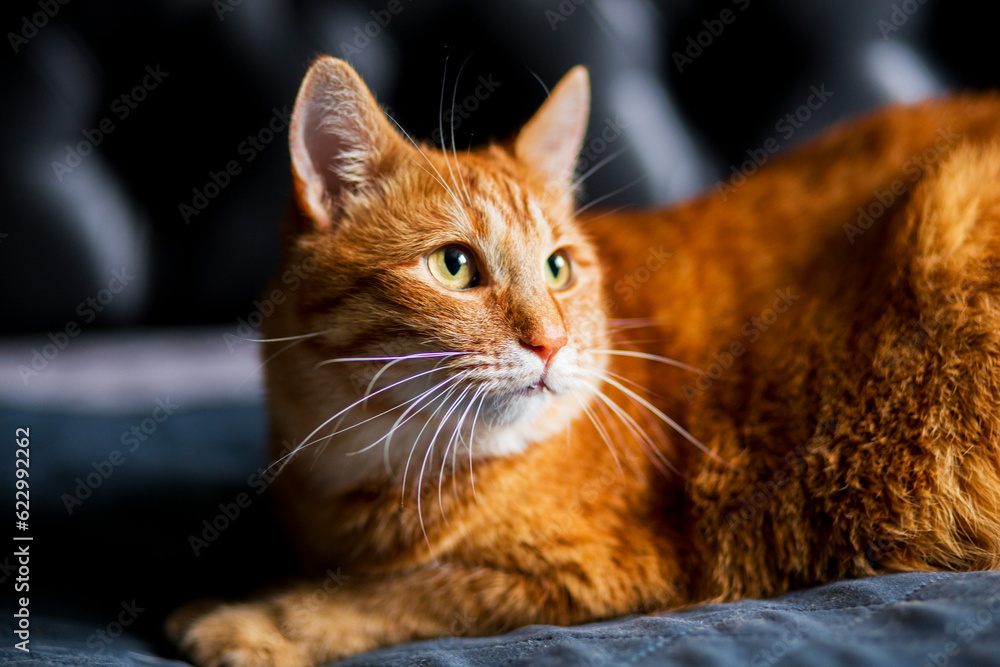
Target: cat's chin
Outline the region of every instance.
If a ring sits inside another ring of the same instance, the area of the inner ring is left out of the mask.
[[[565,392],[555,389],[542,378],[531,384],[514,387],[489,399],[484,406],[485,416],[493,427],[510,427],[515,425],[531,423],[555,403],[562,401]]]
[[[569,391],[555,390],[547,387],[517,390],[508,395],[505,400],[495,406],[496,412],[491,415],[493,428],[490,439],[512,438],[520,442],[519,451],[525,449],[532,444],[544,441],[566,428],[568,421],[575,417],[582,409],[576,396]],[[488,440],[481,441],[477,438],[476,446],[481,454],[496,453]],[[507,442],[500,453],[515,453]]]

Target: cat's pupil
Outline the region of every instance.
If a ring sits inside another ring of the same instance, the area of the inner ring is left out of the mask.
[[[461,250],[454,248],[447,248],[444,254],[444,260],[446,268],[452,276],[457,276],[468,263],[468,258]]]
[[[559,254],[553,254],[548,259],[548,263],[551,274],[554,278],[558,278],[561,274],[562,271],[565,266],[566,262],[565,258]]]

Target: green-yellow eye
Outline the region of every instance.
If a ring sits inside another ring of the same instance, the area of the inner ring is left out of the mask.
[[[430,254],[427,259],[428,268],[435,279],[444,286],[450,289],[459,290],[469,289],[478,285],[480,281],[480,276],[473,253],[465,247],[458,245],[448,245],[437,249]]]
[[[567,250],[558,250],[550,255],[545,262],[545,273],[546,281],[550,289],[557,290],[561,290],[566,288],[570,285],[572,278],[572,267]]]

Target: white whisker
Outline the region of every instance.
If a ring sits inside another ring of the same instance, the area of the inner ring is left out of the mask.
[[[413,418],[419,413],[419,403],[430,394],[448,384],[455,382],[465,376],[459,374],[448,378],[426,391],[418,397],[417,401],[404,411],[389,430],[381,437],[369,445],[357,451],[359,453],[365,451],[379,444],[380,442],[385,441],[383,455],[384,463],[388,472],[390,469],[389,454],[392,438],[398,429]],[[432,401],[437,400],[436,396]],[[409,414],[412,410],[414,414]]]
[[[423,396],[453,379],[449,378],[416,397],[407,400],[399,404],[380,413],[341,429],[339,429],[327,435],[317,439],[305,445],[307,446],[323,440],[327,440],[335,436],[370,422],[413,402],[418,400]],[[363,449],[345,454],[349,456],[361,453],[368,448]]]
[[[654,361],[674,366],[703,375],[707,374],[703,371],[684,363],[671,359],[657,355],[640,352],[625,350],[589,349],[587,351],[593,353],[637,358]]]
[[[391,366],[402,361],[414,358],[414,354],[409,356],[394,360],[382,367],[373,377],[363,393],[363,397],[369,396],[377,381]],[[452,356],[465,353],[459,353],[448,353],[423,358],[431,358],[442,357],[433,367],[438,368],[442,363]]]
[[[237,386],[236,391],[239,391],[252,377],[258,373],[271,361],[279,355],[298,344],[301,343],[302,339],[298,339],[281,348],[281,349],[270,356],[251,373]]]
[[[333,332],[335,329],[332,328],[327,330],[302,335],[265,339],[258,339],[233,336],[234,338],[248,342],[256,342],[260,343],[275,342],[280,342],[305,339]]]
[[[434,419],[447,402],[450,397],[459,386],[455,385],[448,388],[440,398],[441,403],[431,414],[427,419],[411,445],[410,452],[405,463],[401,487],[401,500],[405,499],[405,495],[406,479],[408,475],[408,470],[414,453],[421,438],[423,433]],[[417,494],[419,503],[419,496],[420,490],[418,484]]]
[[[598,398],[608,405],[612,410],[638,440],[654,464],[662,474],[666,475],[667,471],[664,466],[677,473],[676,468],[667,460],[660,449],[629,414],[595,386],[588,383],[588,387],[594,391]]]
[[[484,384],[482,393],[479,400],[479,404],[474,415],[470,432],[468,445],[469,455],[469,466],[470,484],[473,494],[474,499],[478,504],[478,498],[475,486],[473,468],[473,450],[475,434],[475,430],[481,409],[486,398],[486,387]]]
[[[603,159],[574,181],[570,187],[575,190],[583,183],[601,168],[605,166],[612,161],[623,154],[628,150],[629,146],[624,146]]]
[[[603,373],[629,384],[634,387],[652,396],[660,397],[660,395],[630,379],[621,375],[605,369],[600,369],[590,366],[591,370],[595,370],[599,372]]]
[[[455,475],[457,471],[457,454],[461,437],[461,429],[470,410],[483,390],[481,385],[470,399],[468,405],[463,412],[453,433],[447,444],[444,452],[442,465],[439,474],[438,486],[439,506],[444,518],[444,512],[441,494],[441,490],[443,486],[443,475],[445,468],[444,463],[447,459],[449,449],[452,449],[452,461],[451,474]],[[452,484],[453,498],[456,491],[454,483]]]
[[[418,359],[444,357],[461,355],[466,354],[472,354],[469,352],[428,352],[399,356],[365,357],[339,358],[325,360],[317,364],[317,367],[333,363],[354,362],[394,361],[400,361],[410,359]]]
[[[435,179],[449,194],[456,202],[460,204],[460,200],[451,189],[446,184],[443,177],[428,156],[397,121],[388,114],[385,116],[391,120],[404,136],[424,158],[437,175]]]
[[[429,459],[431,459],[436,441],[442,429],[458,406],[471,387],[465,387],[458,396],[452,403],[450,407],[439,421],[437,428],[427,447],[418,475],[417,490],[417,502],[418,518],[423,531],[424,525],[422,517],[422,482],[425,470]],[[447,450],[442,457],[442,472],[446,461]],[[440,500],[440,486],[439,488],[439,502]],[[442,516],[443,514],[443,504],[442,506]],[[426,538],[426,530],[424,534]]]
[[[318,426],[308,435],[303,439],[303,443],[310,440],[314,436],[322,429],[338,417],[344,414],[369,398],[365,396],[344,408],[326,420]],[[399,385],[413,380],[431,373],[445,369],[439,368],[434,368],[414,375],[394,383],[371,394],[376,395],[389,390]],[[300,444],[277,460],[271,463],[268,469],[280,463],[278,474],[282,471],[287,463],[284,463],[304,448],[307,444]]]
[[[624,477],[624,473],[619,460],[613,446],[607,433],[603,426],[581,398],[577,392],[573,392],[574,397],[587,415],[599,433],[606,444],[614,459],[622,477]]]
[[[659,418],[670,426],[678,433],[709,456],[718,462],[728,467],[732,468],[733,466],[720,458],[706,447],[692,435],[672,419],[639,395],[616,380],[609,376],[590,369],[580,369],[584,372],[600,378],[618,389],[643,405]]]
[[[438,120],[439,118],[439,133],[441,137],[441,146],[445,162],[451,178],[452,185],[458,190],[457,184],[455,180],[455,176],[448,155],[448,151],[446,141],[443,132],[443,104],[445,93],[447,77],[447,65],[450,54],[446,56],[440,96]]]
[[[574,214],[574,218],[594,206],[599,204],[609,198],[622,192],[644,180],[646,177],[642,176],[625,185],[590,202],[577,210]]]
[[[471,207],[471,196],[463,178],[462,178],[457,156],[454,129],[455,131],[454,114],[458,87],[462,71],[469,60],[472,54],[470,53],[463,62],[457,74],[453,93],[450,126],[452,149],[454,160],[459,176],[459,180],[465,192],[466,201]],[[445,143],[442,136],[442,144]]]

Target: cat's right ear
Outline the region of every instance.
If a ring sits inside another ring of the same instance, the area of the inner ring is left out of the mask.
[[[370,91],[355,70],[343,60],[325,56],[314,62],[307,73],[297,96],[291,122],[289,139],[295,190],[300,208],[309,218],[314,228],[320,231],[332,231],[338,209],[347,194],[364,186],[388,167],[394,153],[406,149],[405,143],[389,122]]]
[[[555,87],[545,102],[519,133],[514,144],[515,155],[551,183],[561,185],[568,185],[571,180],[587,127],[590,99],[589,74],[584,66],[576,66],[569,71]]]

